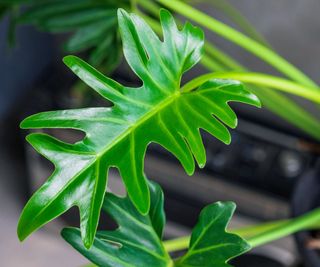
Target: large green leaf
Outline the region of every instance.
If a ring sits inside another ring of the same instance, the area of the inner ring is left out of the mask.
[[[163,208],[163,194],[160,187],[154,183],[149,183],[151,198],[151,204],[149,214],[143,215],[137,210],[128,197],[121,198],[110,193],[107,194],[102,208],[115,219],[119,226],[117,230],[113,231],[98,231],[92,247],[88,251],[84,246],[81,239],[81,235],[79,230],[75,228],[67,228],[62,231],[62,236],[77,250],[91,261],[99,266],[110,267],[122,267],[153,266],[162,267],[171,266],[172,262],[171,258],[165,250],[161,241],[165,220],[165,216]]]
[[[20,239],[24,239],[35,230],[73,206],[78,206],[80,211],[81,230],[84,243],[88,247],[92,244],[98,222],[100,210],[105,192],[108,168],[113,167],[118,168],[131,200],[141,213],[147,214],[150,203],[149,191],[143,171],[143,164],[147,145],[151,142],[156,142],[168,150],[178,158],[189,175],[193,174],[195,167],[193,155],[201,168],[205,163],[205,152],[199,130],[203,129],[227,144],[230,142],[230,135],[223,123],[233,128],[237,123],[236,115],[228,105],[228,101],[237,101],[257,106],[261,105],[256,96],[246,91],[239,82],[228,80],[214,80],[207,82],[192,92],[185,93],[180,90],[181,75],[200,60],[204,41],[203,31],[186,22],[182,30],[178,30],[173,18],[169,12],[164,10],[160,13],[164,39],[161,42],[148,25],[139,17],[134,14],[130,15],[123,10],[119,10],[118,17],[123,44],[124,54],[128,63],[144,84],[138,88],[128,88],[105,76],[78,58],[70,55],[64,59],[65,63],[87,84],[103,97],[114,103],[113,107],[44,112],[25,119],[21,124],[21,128],[70,128],[80,130],[86,133],[85,139],[73,144],[67,144],[48,135],[38,133],[29,135],[27,139],[36,150],[52,162],[56,169],[50,178],[31,198],[24,209],[19,222],[18,231]]]
[[[200,215],[199,221],[193,230],[189,249],[185,255],[179,259],[171,260],[162,243],[162,233],[165,221],[164,217],[163,202],[163,194],[160,187],[153,183],[149,183],[151,198],[150,212],[146,215],[141,215],[132,203],[128,197],[122,198],[116,196],[108,193],[104,201],[103,209],[117,221],[119,228],[114,231],[98,231],[92,247],[88,251],[84,246],[81,239],[81,235],[79,230],[75,228],[67,228],[62,231],[63,238],[68,242],[77,250],[91,261],[99,266],[108,267],[141,267],[146,266],[163,267],[167,266],[188,267],[198,266],[205,267],[228,267],[227,261],[249,250],[250,246],[240,237],[226,232],[227,225],[233,214],[235,208],[235,204],[230,202],[212,204],[203,209]]]
[[[183,267],[195,266],[208,267],[228,267],[230,266],[227,261],[249,250],[250,248],[249,244],[237,235],[226,232],[226,228],[233,214],[236,207],[234,203],[230,202],[217,202],[204,208],[200,215],[199,221],[193,230],[188,251],[184,256],[177,260],[176,267]]]

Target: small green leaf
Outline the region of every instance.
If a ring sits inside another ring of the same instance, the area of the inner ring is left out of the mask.
[[[232,265],[226,264],[229,260],[246,252],[250,249],[250,245],[240,237],[234,234],[227,233],[226,228],[234,212],[236,205],[231,202],[219,202],[210,205],[204,208],[200,215],[199,221],[193,230],[188,251],[184,256],[177,260],[175,266],[180,267],[190,267],[194,266],[209,267],[229,267]]]
[[[70,128],[86,132],[85,138],[74,144],[67,144],[47,135],[33,134],[28,139],[38,152],[51,161],[57,169],[48,180],[31,198],[24,209],[19,222],[18,229],[19,238],[23,239],[35,230],[73,206],[79,206],[82,237],[87,247],[92,244],[98,222],[100,209],[103,199],[107,182],[107,174],[110,167],[118,168],[130,198],[139,211],[144,214],[148,213],[150,202],[149,190],[143,173],[146,148],[150,142],[158,143],[172,153],[181,163],[190,176],[195,170],[195,159],[202,168],[206,161],[204,148],[199,129],[203,129],[226,144],[230,143],[230,133],[223,123],[232,128],[236,127],[237,119],[228,102],[237,101],[257,106],[261,105],[256,96],[246,91],[240,83],[232,80],[213,80],[207,82],[192,92],[181,92],[180,85],[182,74],[193,66],[200,60],[203,49],[204,37],[200,29],[186,23],[182,30],[178,29],[169,11],[161,10],[160,15],[164,38],[162,42],[146,23],[138,16],[119,10],[118,17],[125,58],[133,70],[144,83],[140,88],[128,88],[105,76],[77,57],[71,56],[65,57],[64,62],[76,75],[105,99],[113,102],[114,106],[106,108],[89,108],[74,110],[53,111],[36,114],[26,119],[21,123],[21,127],[26,129],[45,128]]]
[[[169,267],[173,266],[180,267],[228,267],[227,261],[249,250],[249,245],[237,235],[227,233],[225,229],[234,212],[235,204],[230,202],[223,203],[219,202],[208,206],[201,212],[198,224],[194,228],[192,234],[188,252],[182,257],[173,261],[165,250],[161,239],[165,221],[165,217],[163,207],[163,194],[160,187],[156,183],[149,182],[151,201],[150,212],[146,215],[141,215],[128,197],[122,198],[116,196],[108,193],[104,201],[103,209],[117,221],[119,228],[114,231],[98,231],[92,247],[88,251],[84,246],[81,240],[80,230],[73,228],[67,228],[62,231],[62,237],[77,250],[91,261],[99,266],[108,267],[133,267],[142,266]]]
[[[117,221],[119,228],[114,231],[98,231],[92,247],[88,250],[84,247],[81,238],[80,231],[75,228],[67,228],[62,231],[63,238],[73,246],[77,250],[91,261],[99,266],[110,267],[129,267],[146,266],[165,267],[172,266],[172,261],[162,245],[161,239],[165,221],[165,217],[163,207],[163,194],[161,189],[157,184],[149,182],[149,186],[151,197],[150,212],[146,215],[141,215],[132,203],[128,197],[122,198],[109,193],[107,195],[104,202],[103,209]]]

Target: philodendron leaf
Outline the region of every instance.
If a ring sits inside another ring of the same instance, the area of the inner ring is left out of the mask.
[[[189,250],[184,256],[173,261],[165,250],[161,239],[164,225],[163,195],[160,187],[154,183],[149,183],[151,196],[151,205],[148,215],[141,215],[128,197],[124,198],[120,198],[112,194],[107,194],[103,207],[103,209],[113,217],[119,223],[119,228],[114,231],[98,231],[92,247],[88,251],[84,246],[81,239],[81,235],[79,230],[75,228],[67,228],[62,231],[63,238],[68,242],[77,250],[91,261],[99,266],[108,267],[147,267],[151,266],[158,267],[172,266],[181,267],[228,267],[227,261],[249,250],[249,245],[237,235],[227,233],[225,229],[235,209],[235,204],[228,202],[224,203],[220,202],[210,205],[203,209],[200,215],[199,221],[192,233]]]
[[[144,84],[138,88],[126,87],[100,73],[79,58],[72,56],[65,57],[64,61],[71,70],[100,95],[115,104],[111,107],[88,108],[82,109],[45,112],[31,116],[21,123],[21,127],[26,129],[45,128],[70,128],[80,130],[86,133],[85,139],[73,144],[67,144],[48,135],[38,133],[29,135],[27,139],[35,149],[55,165],[55,171],[45,184],[32,196],[23,211],[18,226],[18,235],[22,240],[35,230],[64,212],[73,206],[78,206],[80,211],[81,229],[82,237],[86,247],[90,247],[93,241],[106,188],[108,168],[113,167],[118,168],[132,202],[142,214],[148,214],[150,199],[149,191],[143,171],[144,157],[149,142],[156,142],[168,150],[178,158],[188,174],[192,174],[195,168],[194,157],[201,168],[206,162],[204,146],[199,131],[200,127],[225,143],[230,143],[230,135],[223,123],[233,128],[237,123],[237,117],[226,102],[237,101],[257,106],[261,105],[256,96],[246,91],[239,82],[228,80],[214,80],[207,82],[192,92],[182,92],[179,87],[182,74],[196,64],[201,58],[204,39],[203,32],[187,22],[182,30],[178,29],[169,11],[161,10],[160,15],[164,40],[160,40],[146,23],[137,15],[127,13],[121,9],[117,12],[125,58],[133,70]]]
[[[165,218],[163,207],[163,194],[161,189],[157,184],[149,182],[151,201],[150,210],[147,215],[143,215],[137,210],[128,197],[121,198],[110,193],[107,194],[102,208],[115,219],[119,226],[117,230],[113,231],[98,231],[92,247],[88,250],[84,247],[79,229],[74,228],[67,228],[62,231],[63,238],[73,246],[77,250],[91,261],[99,266],[110,267],[129,267],[146,266],[163,267],[172,266],[172,260],[165,250],[161,241]]]
[[[205,267],[231,267],[227,262],[231,259],[242,254],[250,249],[250,245],[240,237],[234,234],[228,233],[226,232],[226,228],[233,215],[236,205],[231,202],[217,202],[204,208],[200,215],[199,221],[193,230],[192,233],[188,251],[184,256],[177,260],[175,266],[180,267],[198,266]]]

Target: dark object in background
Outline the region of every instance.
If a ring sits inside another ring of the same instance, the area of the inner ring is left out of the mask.
[[[205,187],[209,187],[210,180],[218,179],[224,182],[237,186],[237,190],[231,190],[229,186],[223,189],[217,189],[217,184],[211,189],[210,194],[214,195],[219,199],[232,199],[239,205],[237,210],[246,215],[263,220],[268,220],[283,219],[290,215],[290,206],[291,196],[296,183],[299,179],[313,164],[318,156],[316,149],[319,145],[316,143],[291,134],[282,132],[276,129],[247,120],[240,118],[238,128],[232,132],[232,143],[227,147],[204,133],[204,141],[207,153],[207,161],[206,168],[200,173],[208,175]],[[150,152],[155,153],[167,161],[175,162],[173,158],[160,147],[151,145]],[[210,193],[199,192],[197,197],[194,188],[192,197],[204,199],[204,196]],[[163,176],[172,177],[172,173],[163,174]],[[281,204],[287,202],[287,208]],[[192,184],[199,180],[192,179]],[[178,195],[182,192],[176,192],[173,194]],[[267,201],[266,198],[272,199],[274,201]],[[151,178],[156,175],[150,173]],[[185,188],[188,183],[184,181]],[[186,190],[180,190],[185,194]],[[242,187],[246,191],[241,191]],[[265,195],[265,199],[260,197]],[[180,199],[185,199],[185,196]]]
[[[1,57],[0,72],[1,87],[0,94],[0,120],[9,115],[16,106],[18,100],[21,100],[26,94],[29,89],[33,87],[34,83],[43,75],[45,70],[54,60],[56,58],[53,39],[50,35],[37,32],[34,28],[27,26],[20,27],[16,33],[16,46],[10,49],[7,42],[8,18],[0,23],[0,59]]]
[[[232,264],[237,267],[238,266],[255,267],[259,266],[260,267],[285,267],[284,265],[272,259],[259,255],[251,254],[247,254],[249,255],[242,256],[232,261]]]
[[[293,195],[293,216],[298,216],[320,206],[320,161],[318,161],[317,168],[309,171],[299,179],[301,180],[298,183],[294,194]],[[300,252],[303,257],[305,267],[320,267],[320,251],[308,247],[308,241],[313,240],[312,231],[304,231],[295,235],[298,248]]]

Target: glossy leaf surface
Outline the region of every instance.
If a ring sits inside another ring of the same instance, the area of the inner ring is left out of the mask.
[[[178,267],[198,266],[205,267],[231,267],[227,262],[231,259],[244,253],[250,249],[249,244],[240,237],[234,234],[228,233],[226,232],[226,228],[233,215],[234,211],[236,207],[234,203],[230,202],[217,202],[204,208],[200,215],[199,220],[192,232],[190,243],[188,251],[184,256],[177,260],[176,265]]]
[[[67,1],[59,0],[2,0],[0,4],[0,16],[7,13],[12,19],[10,24],[8,36],[8,41],[11,46],[14,41],[14,27],[20,23],[30,23],[37,26],[45,31],[50,31],[54,33],[55,29],[45,28],[45,25],[54,27],[56,22],[63,25],[65,17],[72,13],[73,20],[77,21],[76,16],[82,17],[82,13],[79,10],[79,6],[87,4],[87,9],[97,13],[93,17],[97,20],[84,25],[75,25],[70,30],[70,25],[64,28],[60,27],[59,31],[71,32],[75,34],[65,43],[65,50],[72,53],[83,51],[87,51],[89,56],[88,59],[90,63],[110,73],[119,64],[121,57],[121,47],[115,25],[107,29],[105,26],[116,21],[115,12],[104,17],[105,25],[99,21],[99,17],[107,10],[114,10],[118,7],[122,7],[128,10],[132,8],[129,0],[110,0],[106,1],[84,0],[71,0]],[[263,104],[263,106],[293,125],[301,129],[311,136],[319,140],[320,139],[319,122],[316,117],[288,97],[269,88],[259,87],[251,87],[250,91],[257,95]],[[253,39],[263,43],[264,41],[240,14],[231,6],[223,0],[221,1],[206,1],[215,6],[228,16]],[[227,66],[219,66],[203,61],[203,65],[210,71],[225,71],[225,67],[230,70],[235,71],[241,70],[246,71],[243,67],[236,63],[235,60],[216,50],[212,52],[207,51],[206,60],[212,56],[214,61],[218,61]],[[157,7],[152,1],[143,1],[138,1],[140,5],[149,5]],[[151,17],[149,11],[155,16],[155,7],[150,10],[146,9],[146,16]],[[19,8],[21,13],[15,11]],[[21,8],[26,6],[29,8]]]
[[[110,267],[126,267],[149,266],[154,266],[161,267],[172,266],[172,260],[164,248],[161,241],[165,221],[165,217],[163,207],[163,194],[160,187],[156,184],[150,182],[149,185],[151,196],[150,212],[146,215],[142,215],[131,202],[129,197],[121,198],[110,193],[107,193],[103,206],[103,210],[107,212],[118,224],[118,229],[114,231],[98,231],[92,247],[88,251],[84,246],[81,239],[81,235],[79,230],[75,228],[67,228],[62,231],[62,236],[77,250],[91,261],[99,266]]]
[[[220,202],[210,205],[203,209],[200,215],[199,221],[193,230],[189,250],[181,259],[171,260],[168,254],[164,249],[161,238],[164,225],[163,195],[160,187],[154,183],[150,183],[151,203],[149,214],[145,215],[141,215],[137,210],[128,197],[124,198],[120,198],[114,195],[108,193],[102,208],[118,222],[119,228],[114,231],[98,231],[92,247],[88,251],[84,246],[81,239],[81,235],[79,230],[75,228],[67,228],[62,231],[62,237],[68,242],[77,250],[91,261],[99,266],[108,267],[144,267],[150,266],[163,267],[167,266],[188,267],[198,266],[205,267],[228,267],[227,261],[249,250],[249,245],[237,235],[227,233],[225,229],[234,212],[235,204],[228,202],[224,203]]]
[[[257,106],[261,105],[256,96],[246,91],[239,82],[228,80],[214,80],[207,82],[192,92],[185,93],[180,91],[180,82],[182,74],[200,61],[204,39],[203,32],[187,22],[182,30],[178,29],[170,13],[164,10],[160,13],[164,39],[161,42],[148,25],[136,15],[130,15],[123,10],[119,10],[118,17],[126,61],[144,84],[138,88],[128,88],[105,76],[75,56],[69,56],[63,59],[75,74],[104,98],[112,102],[114,106],[106,108],[92,108],[46,112],[34,115],[21,122],[21,127],[26,129],[43,128],[70,128],[80,130],[86,133],[85,139],[73,144],[68,144],[45,134],[31,134],[26,138],[36,150],[52,162],[56,169],[50,178],[33,196],[27,204],[21,216],[18,228],[19,237],[23,239],[35,230],[73,206],[78,206],[80,211],[81,230],[84,243],[88,247],[92,244],[106,187],[108,168],[113,167],[118,168],[130,198],[139,211],[144,214],[148,213],[150,202],[149,191],[143,171],[144,156],[149,142],[156,142],[168,150],[178,158],[188,174],[192,174],[195,168],[194,157],[201,168],[205,163],[205,152],[199,130],[203,129],[225,143],[230,143],[230,135],[223,123],[233,128],[237,125],[236,115],[228,105],[228,101],[237,101]]]

